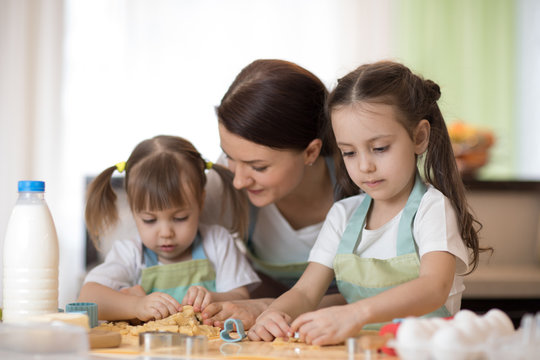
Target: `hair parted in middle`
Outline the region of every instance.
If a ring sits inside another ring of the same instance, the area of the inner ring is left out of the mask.
[[[465,188],[460,174],[457,167],[450,139],[444,119],[437,103],[441,95],[440,87],[434,82],[415,74],[407,67],[402,64],[391,61],[381,61],[363,65],[338,80],[336,87],[329,95],[326,107],[327,116],[330,117],[333,110],[343,106],[353,105],[359,103],[380,103],[393,106],[397,114],[397,120],[404,126],[412,140],[414,130],[419,122],[424,119],[428,120],[430,127],[429,144],[425,153],[424,166],[424,179],[449,198],[457,213],[462,237],[466,244],[472,251],[472,271],[477,267],[479,259],[479,251],[492,249],[479,247],[478,233],[482,225],[476,220],[469,210],[465,194]],[[340,181],[343,188],[350,193],[359,190],[346,172],[341,155],[337,161]],[[333,135],[331,125],[327,131]]]

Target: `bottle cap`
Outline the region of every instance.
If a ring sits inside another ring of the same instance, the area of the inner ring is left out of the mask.
[[[45,182],[43,181],[33,181],[26,180],[22,181],[18,181],[18,191],[21,192],[43,192],[45,189]]]

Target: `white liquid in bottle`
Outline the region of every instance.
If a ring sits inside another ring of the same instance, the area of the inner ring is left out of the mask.
[[[24,321],[26,317],[49,313],[58,312],[58,242],[57,235],[52,217],[44,198],[44,183],[35,181],[20,181],[19,186],[19,197],[13,209],[8,225],[4,241],[3,258],[3,314],[2,318],[4,322],[13,322]]]

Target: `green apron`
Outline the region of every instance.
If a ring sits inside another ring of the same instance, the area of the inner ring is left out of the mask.
[[[215,281],[216,277],[215,271],[211,263],[206,256],[202,244],[202,239],[198,233],[192,245],[192,260],[184,261],[176,263],[160,265],[158,262],[157,254],[143,245],[144,260],[146,267],[142,270],[141,285],[147,294],[155,292],[161,292],[169,294],[181,303],[189,287],[195,285],[202,286],[212,292],[216,292],[216,285]]]
[[[276,280],[289,288],[293,286],[301,276],[308,265],[308,261],[289,263],[275,263],[262,260],[255,252],[252,240],[258,215],[258,208],[254,206],[250,203],[249,216],[249,225],[247,243],[247,256],[256,270]],[[332,184],[336,185],[336,179],[333,158],[328,156],[323,159],[325,159],[331,180]]]
[[[414,218],[426,189],[419,175],[417,174],[413,189],[403,210],[398,227],[397,250],[397,256],[390,259],[362,258],[354,253],[360,242],[366,218],[372,199],[366,194],[365,198],[349,221],[341,239],[333,265],[338,286],[340,292],[346,299],[350,303],[376,295],[384,291],[419,277],[420,261],[412,231]],[[428,317],[447,317],[451,315],[444,305],[435,311],[423,316]],[[366,325],[364,329],[378,330],[384,323]]]

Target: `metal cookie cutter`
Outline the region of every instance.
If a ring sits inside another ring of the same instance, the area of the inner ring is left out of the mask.
[[[224,324],[224,329],[220,333],[220,338],[227,342],[238,342],[242,340],[247,336],[244,330],[243,324],[240,319],[235,319],[231,318],[226,320]],[[230,334],[231,331],[234,331],[234,327],[236,327],[236,331],[239,337],[231,337]]]
[[[166,348],[170,348],[179,347],[182,345],[182,339],[187,336],[179,333],[167,332],[151,331],[146,332],[139,333],[139,344],[141,348],[144,352],[149,352],[159,350]]]
[[[190,336],[178,333],[154,331],[147,332],[139,333],[139,344],[144,353],[149,353],[172,354],[181,355],[201,355],[206,353],[208,340],[206,336]]]

